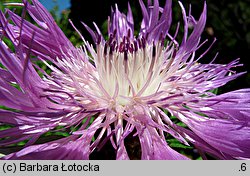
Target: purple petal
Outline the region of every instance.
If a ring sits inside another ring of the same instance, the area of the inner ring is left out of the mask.
[[[83,138],[81,139],[77,139],[77,136],[71,136],[66,138],[65,138],[55,141],[43,144],[31,146],[25,148],[18,152],[7,155],[3,157],[3,159],[20,160],[65,160],[63,159],[72,160],[84,160],[88,159],[88,156],[89,152],[87,147],[86,149],[86,142]]]
[[[188,158],[180,154],[174,150],[169,147],[166,142],[164,138],[163,140],[157,133],[156,129],[151,127],[146,127],[148,128],[137,128],[140,141],[142,150],[142,155],[141,159],[146,160],[187,160]]]
[[[186,14],[183,8],[182,7],[184,22],[184,37],[182,45],[181,45],[179,50],[177,54],[177,55],[181,55],[184,53],[191,53],[196,50],[197,47],[200,41],[200,39],[201,35],[204,30],[206,22],[206,16],[207,10],[206,3],[204,3],[204,8],[202,13],[199,19],[199,20],[194,26],[193,32],[192,32],[187,40],[188,41],[186,41],[188,30],[188,23],[186,19],[187,19]],[[183,59],[190,57],[189,56],[188,54],[187,56],[183,57]]]
[[[183,117],[179,112],[178,116],[184,121],[193,132],[209,144],[218,150],[229,155],[236,158],[241,157],[246,158],[250,158],[250,122],[238,121],[227,120],[219,119],[203,119],[204,117],[191,113],[185,112]]]
[[[205,108],[196,108],[197,110],[206,114],[211,117],[218,118],[226,119],[230,119],[248,123],[250,122],[250,89],[241,89],[234,91],[230,92],[219,95],[201,100],[200,105],[202,105],[202,107],[207,107]]]
[[[121,143],[118,148],[116,156],[117,161],[118,160],[129,160],[129,157],[125,147],[124,142],[121,142]]]

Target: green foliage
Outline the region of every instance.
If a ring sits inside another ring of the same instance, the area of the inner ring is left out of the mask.
[[[183,149],[192,149],[193,147],[185,145],[181,143],[176,139],[167,139],[167,141],[170,147],[174,148]]]
[[[209,91],[216,95],[218,94],[218,88],[214,89]]]
[[[65,10],[61,13],[61,17],[59,18],[53,18],[56,19],[56,22],[60,28],[64,33],[67,37],[72,43],[75,46],[79,46],[83,44],[83,42],[80,38],[80,37],[76,31],[72,29],[71,24],[69,22],[69,18],[70,10]],[[55,16],[57,8],[56,10],[56,8],[51,11],[51,13],[54,17]]]

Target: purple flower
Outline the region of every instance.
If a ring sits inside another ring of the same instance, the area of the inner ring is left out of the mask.
[[[206,18],[206,3],[198,20],[186,12],[180,2],[184,24],[184,33],[181,44],[175,40],[178,30],[173,36],[169,31],[172,20],[172,0],[166,0],[165,7],[160,7],[158,0],[150,1],[146,4],[139,0],[143,16],[140,30],[138,36],[134,36],[134,23],[131,10],[129,5],[127,15],[120,12],[117,6],[113,10],[108,22],[108,31],[109,37],[106,41],[97,26],[94,31],[83,23],[96,43],[95,48],[82,38],[84,42],[83,46],[78,48],[74,47],[59,28],[45,8],[36,0],[32,0],[32,5],[26,0],[21,3],[13,4],[24,7],[22,18],[6,8],[6,13],[0,12],[0,32],[1,36],[0,53],[0,62],[3,66],[0,70],[0,105],[5,106],[8,110],[0,109],[0,124],[9,124],[10,128],[0,131],[0,146],[7,146],[26,140],[25,148],[7,155],[1,159],[89,159],[89,155],[97,148],[103,145],[110,140],[115,150],[117,159],[129,159],[124,140],[128,135],[138,136],[140,142],[141,150],[141,159],[189,159],[170,147],[166,141],[166,134],[170,135],[185,145],[194,145],[205,159],[205,152],[220,159],[246,159],[250,157],[250,89],[243,89],[219,95],[214,94],[211,90],[215,89],[245,73],[236,73],[231,69],[240,65],[237,60],[225,65],[216,64],[212,61],[208,64],[202,64],[198,62],[207,52],[199,55],[195,52],[205,43],[200,42],[201,36],[205,26]],[[69,130],[71,134],[66,137],[48,142],[36,142],[44,133],[58,130]],[[36,61],[42,61],[51,71],[50,75],[37,65]],[[172,120],[173,115],[186,124],[186,128],[175,124]],[[25,13],[29,13],[36,25],[24,20]],[[14,49],[10,49],[8,40],[13,44]]]

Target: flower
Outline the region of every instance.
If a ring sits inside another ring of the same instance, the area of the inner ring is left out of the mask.
[[[226,65],[216,64],[212,61],[208,64],[202,64],[198,62],[209,50],[198,56],[196,52],[204,43],[199,42],[205,26],[207,9],[205,4],[200,17],[197,21],[189,12],[188,16],[183,6],[179,1],[182,12],[184,24],[184,32],[181,44],[175,39],[178,31],[173,36],[169,31],[172,20],[172,0],[166,0],[165,7],[160,7],[158,0],[150,1],[145,5],[142,0],[139,0],[143,16],[140,30],[138,36],[134,36],[134,23],[131,9],[128,4],[128,14],[121,13],[116,5],[108,22],[108,40],[105,40],[97,25],[95,32],[83,23],[95,42],[95,47],[85,40],[83,36],[84,45],[78,48],[74,47],[59,28],[45,8],[36,0],[32,0],[32,5],[26,0],[21,3],[11,4],[24,7],[22,18],[7,8],[5,14],[0,12],[0,32],[1,36],[0,53],[0,61],[3,66],[0,70],[0,104],[8,108],[0,109],[0,123],[7,124],[11,127],[0,132],[0,146],[8,146],[25,140],[26,144],[21,150],[6,155],[2,159],[89,159],[89,155],[97,148],[103,145],[110,139],[116,153],[116,159],[130,159],[124,141],[128,135],[138,136],[141,148],[141,159],[190,159],[171,148],[166,141],[166,135],[169,134],[185,145],[194,145],[205,159],[205,152],[220,159],[246,159],[250,157],[250,89],[237,90],[219,95],[214,94],[211,90],[215,89],[245,73],[235,73],[232,69],[240,64],[238,59]],[[46,142],[38,141],[43,134],[56,130],[66,131],[70,129],[70,134],[63,138]],[[37,65],[36,61],[41,61],[50,69],[51,73],[47,73]],[[173,115],[187,126],[186,128],[175,124],[172,120]],[[27,12],[37,24],[35,25],[23,19]],[[11,49],[6,39],[13,44],[15,49]]]

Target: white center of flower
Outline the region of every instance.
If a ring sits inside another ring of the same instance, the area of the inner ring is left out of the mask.
[[[58,59],[57,68],[47,64],[52,70],[52,78],[56,78],[57,82],[47,79],[48,83],[52,84],[60,90],[60,96],[63,96],[69,99],[73,99],[84,105],[99,106],[110,106],[123,107],[131,104],[135,101],[139,101],[144,97],[151,96],[164,89],[166,89],[165,80],[167,71],[166,62],[169,62],[174,49],[166,48],[159,43],[155,45],[153,44],[143,44],[138,42],[138,47],[135,43],[131,43],[126,47],[122,43],[114,46],[105,44],[98,44],[96,50],[89,46],[91,57],[87,56],[83,50],[79,49],[79,58],[76,58]],[[74,97],[68,97],[68,93]]]
[[[95,61],[97,71],[99,76],[99,80],[106,91],[110,96],[114,98],[116,102],[121,105],[127,105],[133,98],[147,96],[156,93],[160,89],[162,78],[161,74],[164,58],[161,46],[146,45],[145,48],[140,48],[136,51],[130,52],[110,51],[113,49],[112,48],[99,45],[97,51],[97,58],[93,61]]]

